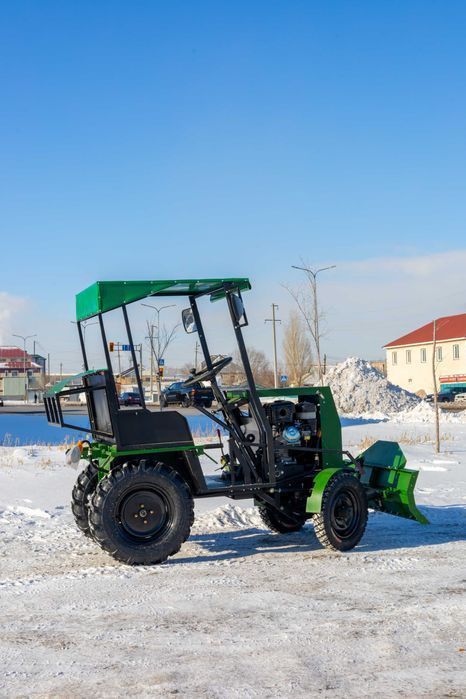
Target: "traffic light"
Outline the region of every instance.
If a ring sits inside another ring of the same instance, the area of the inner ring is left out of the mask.
[[[164,372],[164,368],[163,366],[159,366],[158,369],[158,376],[161,378],[163,378]]]
[[[109,344],[109,351],[112,352],[114,351],[114,347],[115,343],[112,341],[110,341]]]

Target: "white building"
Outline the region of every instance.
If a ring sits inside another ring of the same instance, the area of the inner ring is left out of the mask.
[[[385,345],[387,373],[388,379],[393,383],[413,392],[423,391],[427,393],[434,393],[432,361],[434,334],[434,323],[433,321]],[[446,385],[464,385],[466,391],[466,313],[440,318],[435,321],[436,347],[435,365],[438,384],[437,388]]]

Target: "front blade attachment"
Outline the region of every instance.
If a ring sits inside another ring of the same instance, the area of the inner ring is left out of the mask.
[[[422,524],[429,524],[427,518],[420,512],[415,503],[414,490],[418,475],[418,471],[405,469],[406,459],[398,443],[379,440],[362,453],[357,460],[362,466],[360,482],[365,487],[370,507],[383,512],[417,521]]]

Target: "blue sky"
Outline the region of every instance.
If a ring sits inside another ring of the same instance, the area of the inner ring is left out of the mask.
[[[4,343],[12,332],[37,332],[44,348],[74,363],[73,295],[96,279],[251,276],[258,292],[249,299],[253,344],[261,345],[268,303],[280,302],[285,318],[291,304],[281,284],[298,279],[290,267],[304,257],[311,265],[338,264],[322,283],[322,301],[328,316],[327,352],[332,356],[380,356],[382,344],[438,314],[463,311],[466,194],[466,55],[464,51],[466,4],[462,2],[157,2],[18,2],[0,6],[0,233],[2,245],[0,328]],[[435,289],[442,263],[450,271],[447,284]]]

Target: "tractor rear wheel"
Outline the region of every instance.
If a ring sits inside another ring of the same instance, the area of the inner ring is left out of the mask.
[[[98,468],[93,463],[89,463],[83,471],[79,475],[72,491],[71,509],[76,523],[79,529],[87,536],[91,536],[89,521],[89,505],[98,483]]]
[[[90,507],[90,524],[92,535],[102,548],[118,560],[128,564],[153,564],[160,563],[177,552],[189,535],[194,516],[193,498],[187,485],[175,470],[162,464],[152,464],[144,459],[135,464],[131,463],[115,467],[108,475],[99,482]]]
[[[324,491],[322,498],[321,512],[314,515],[313,520],[315,532],[319,541],[323,546],[340,551],[346,551],[355,547],[361,539],[366,528],[368,513],[367,501],[364,489],[357,478],[350,473],[340,472],[330,479]]]
[[[279,533],[291,533],[301,530],[305,522],[305,517],[297,519],[281,516],[278,511],[266,504],[263,504],[258,506],[259,515],[266,527],[272,531]]]

